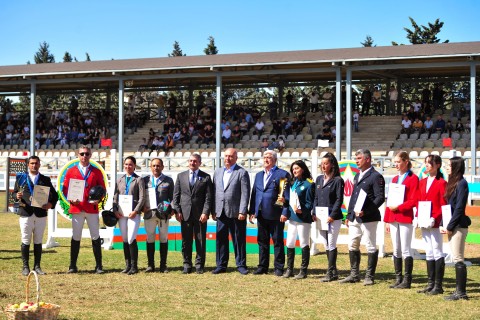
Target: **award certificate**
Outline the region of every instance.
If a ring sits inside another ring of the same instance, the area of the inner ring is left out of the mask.
[[[133,210],[133,195],[119,195],[119,209],[123,216],[128,217],[129,215]]]
[[[44,205],[48,203],[48,199],[50,190],[50,187],[46,186],[35,185],[34,187],[34,191],[31,203],[31,206],[40,208]]]
[[[67,198],[68,201],[74,201],[72,202],[78,201],[83,202],[84,200],[85,184],[85,180],[75,179],[71,178],[69,181],[68,191]]]
[[[328,207],[316,207],[315,210],[316,215],[317,219],[317,228],[319,228],[319,230],[326,231],[330,230],[329,229],[329,225],[327,221],[328,221],[329,211]]]
[[[428,228],[430,227],[431,209],[431,201],[419,201],[418,204],[418,226],[422,228]]]
[[[154,209],[157,208],[156,188],[150,187],[152,188],[148,188],[149,203],[149,207],[150,209]]]
[[[366,193],[363,189],[360,189],[359,195],[355,204],[354,209],[355,214],[357,214],[362,211],[363,206],[365,202],[367,194]]]
[[[403,204],[404,200],[405,192],[405,185],[401,184],[394,183],[390,183],[389,186],[387,198],[387,207],[395,207],[400,205]]]
[[[441,207],[442,211],[442,226],[445,228],[447,228],[448,224],[449,224],[452,217],[451,205],[447,204],[449,205],[444,205]]]

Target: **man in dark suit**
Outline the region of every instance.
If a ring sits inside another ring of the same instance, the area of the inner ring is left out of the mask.
[[[173,204],[173,208],[176,213],[176,219],[181,223],[183,266],[184,264],[183,274],[191,273],[192,269],[192,244],[194,235],[197,255],[195,262],[195,266],[197,274],[202,274],[204,270],[206,251],[206,235],[207,221],[212,208],[213,186],[210,175],[200,170],[201,158],[200,154],[192,154],[189,159],[189,170],[183,172],[178,174],[174,188]]]
[[[26,276],[30,273],[29,262],[29,254],[30,244],[33,235],[34,251],[34,270],[41,275],[46,274],[42,270],[40,266],[42,251],[43,234],[47,223],[47,210],[54,208],[58,200],[58,196],[51,182],[50,178],[39,173],[40,163],[40,158],[36,156],[32,156],[27,159],[28,171],[18,175],[15,184],[13,194],[14,200],[18,207],[18,213],[20,217],[21,241],[22,239],[21,250],[23,265],[22,275]],[[40,186],[49,188],[47,203],[36,203],[33,198],[35,186]]]
[[[250,195],[250,180],[247,171],[243,168],[236,164],[237,158],[237,150],[230,148],[224,152],[224,168],[218,168],[214,174],[214,195],[215,199],[214,204],[214,215],[217,222],[216,245],[216,269],[212,271],[213,275],[225,272],[228,264],[229,252],[229,241],[228,237],[230,232],[234,249],[237,269],[240,273],[244,275],[248,274],[246,263],[246,221],[248,210],[248,203]]]
[[[374,169],[371,164],[371,154],[369,150],[365,149],[359,149],[356,153],[356,163],[360,171],[354,178],[354,188],[350,200],[346,220],[346,224],[349,229],[349,255],[351,267],[351,272],[349,276],[339,281],[341,283],[352,283],[359,282],[360,246],[360,242],[363,235],[366,235],[366,245],[368,256],[368,263],[364,283],[364,285],[374,285],[374,277],[378,259],[378,251],[376,247],[376,235],[378,222],[382,219],[379,208],[385,201],[385,182],[383,176]],[[367,193],[364,201],[359,200],[359,197],[362,192]]]
[[[270,238],[272,238],[274,245],[274,272],[277,277],[283,275],[285,261],[284,244],[284,231],[285,221],[287,221],[289,193],[288,182],[286,185],[283,195],[286,201],[281,206],[275,205],[279,195],[280,189],[281,179],[287,182],[290,180],[290,174],[286,171],[276,166],[277,158],[276,152],[272,150],[266,150],[263,156],[264,166],[264,170],[256,174],[251,196],[249,212],[250,215],[249,219],[253,224],[253,219],[257,218],[258,233],[257,240],[259,247],[259,262],[258,269],[253,273],[256,275],[268,273],[270,250]]]

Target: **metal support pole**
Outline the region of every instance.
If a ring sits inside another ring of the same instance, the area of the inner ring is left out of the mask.
[[[470,65],[470,110],[471,112],[470,117],[471,125],[470,123],[471,131],[470,129],[471,137],[471,174],[476,176],[476,116],[476,89],[475,91],[476,85],[476,66],[473,61]]]
[[[222,141],[221,140],[221,122],[222,116],[221,112],[222,100],[222,76],[217,72],[216,79],[216,106],[216,145],[216,155],[215,159],[214,170],[220,166],[221,150]]]
[[[119,112],[118,117],[119,117],[118,128],[118,163],[123,163],[123,154],[124,132],[124,83],[123,79],[119,79],[119,91],[118,108]]]
[[[30,113],[30,156],[36,155],[35,154],[35,142],[36,124],[35,107],[36,87],[36,83],[32,80],[30,94],[31,95],[30,100],[31,100]]]
[[[341,69],[337,65],[336,70],[336,157],[340,162],[341,158],[341,138],[342,140],[341,131],[342,112],[341,99]]]
[[[351,131],[352,123],[352,107],[351,109],[352,104],[351,102],[352,94],[351,89],[352,91],[352,72],[347,66],[346,75],[346,159],[351,161],[352,145],[351,147],[352,141],[352,135]]]

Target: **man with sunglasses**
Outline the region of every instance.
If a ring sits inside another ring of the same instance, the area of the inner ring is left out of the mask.
[[[68,273],[78,273],[77,262],[84,223],[86,219],[92,241],[92,246],[96,264],[95,273],[100,274],[104,273],[102,265],[101,238],[100,240],[99,229],[98,201],[88,201],[89,192],[94,187],[99,185],[105,188],[105,182],[101,171],[90,164],[91,150],[89,146],[81,145],[78,152],[79,163],[68,169],[65,175],[63,187],[63,193],[68,196],[69,184],[72,179],[80,180],[84,180],[84,190],[82,199],[69,200],[70,204],[69,213],[72,214],[72,233],[70,256],[70,264]]]

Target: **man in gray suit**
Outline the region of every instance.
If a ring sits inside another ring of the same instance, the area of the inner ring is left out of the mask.
[[[229,241],[228,236],[231,235],[235,254],[237,269],[243,275],[249,274],[246,264],[246,228],[248,208],[248,203],[250,195],[250,180],[247,171],[243,168],[236,164],[237,158],[237,151],[231,147],[224,152],[224,168],[218,168],[214,174],[214,187],[215,207],[214,212],[217,222],[216,245],[216,260],[217,268],[211,272],[214,274],[225,273],[228,264],[229,252]]]
[[[207,221],[212,208],[213,186],[210,175],[199,169],[201,162],[201,156],[198,154],[192,154],[189,159],[189,170],[182,172],[178,174],[174,188],[173,203],[173,209],[176,214],[176,219],[181,223],[183,266],[184,266],[183,273],[187,274],[192,272],[192,245],[194,236],[197,255],[195,263],[196,273],[200,274],[204,273],[204,268],[206,252],[206,235]]]

